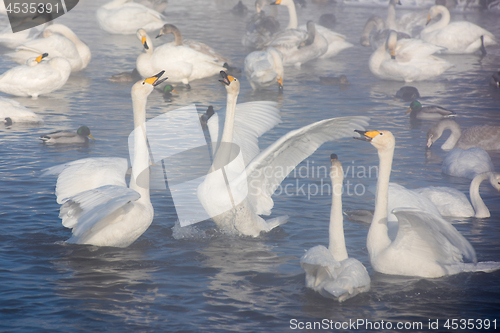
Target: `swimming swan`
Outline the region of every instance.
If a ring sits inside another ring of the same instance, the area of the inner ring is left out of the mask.
[[[451,134],[441,147],[444,150],[450,150],[454,148],[466,149],[474,147],[478,147],[487,150],[500,150],[500,126],[484,125],[471,127],[462,131],[457,122],[451,119],[443,119],[428,130],[427,135],[427,147],[430,148],[442,135],[445,130],[450,130]]]
[[[134,34],[139,29],[143,29],[146,31],[153,31],[161,28],[165,23],[165,17],[160,13],[139,3],[132,2],[132,0],[114,0],[98,8],[96,12],[97,21],[101,29],[112,34]]]
[[[325,38],[328,45],[325,52],[318,56],[319,58],[326,59],[334,56],[343,50],[353,46],[352,44],[346,41],[346,37],[327,28],[318,24],[315,24],[315,32]],[[298,27],[297,13],[296,12],[294,0],[277,0],[270,4],[273,5],[283,5],[287,7],[289,14],[289,23],[285,31],[277,34],[287,34],[287,30],[292,30],[309,31],[310,29],[309,24]],[[268,46],[276,46],[272,42]],[[289,38],[297,38],[292,36],[290,33]]]
[[[162,69],[169,73],[168,83],[177,83],[181,82],[188,86],[190,81],[203,78],[214,75],[225,69],[216,58],[197,51],[187,46],[182,45],[164,44],[154,49],[152,41],[144,29],[139,29],[136,34],[143,46],[145,51],[138,56],[136,63],[136,67],[139,73],[143,77],[150,77]]]
[[[2,97],[0,97],[0,120],[4,120],[7,126],[11,125],[15,123],[34,124],[43,124],[44,122],[43,118],[22,105],[18,102],[14,100]]]
[[[494,262],[477,262],[475,251],[471,245],[452,225],[441,218],[418,209],[406,208],[399,208],[392,211],[398,218],[399,227],[396,237],[393,241],[388,237],[387,220],[387,207],[388,189],[395,144],[394,136],[388,131],[355,131],[362,135],[361,139],[369,142],[378,150],[379,164],[374,216],[368,232],[367,245],[371,263],[375,271],[387,274],[425,277],[432,278],[464,272],[484,271],[489,272],[500,268],[500,263]],[[464,264],[463,257],[472,262]]]
[[[428,20],[429,20],[441,14],[441,18],[439,21],[429,25],[421,31],[420,35],[421,39],[429,43],[441,46],[446,48],[445,53],[454,54],[469,54],[481,49],[484,54],[486,52],[484,48],[486,46],[499,44],[495,41],[495,36],[490,32],[470,22],[465,21],[453,22],[450,23],[450,13],[445,6],[434,6],[429,9]]]
[[[99,246],[127,247],[145,232],[152,222],[154,214],[153,207],[150,200],[149,181],[149,153],[143,132],[146,116],[146,110],[147,96],[165,79],[160,79],[163,71],[152,77],[134,84],[131,91],[133,106],[135,134],[134,143],[133,169],[128,188],[125,183],[125,175],[128,168],[127,160],[122,158],[88,158],[49,168],[43,175],[54,174],[59,174],[56,187],[57,202],[62,204],[59,215],[64,226],[72,229],[73,234],[67,243],[87,244]]]
[[[49,53],[48,59],[56,57],[62,57],[66,59],[70,62],[72,71],[79,71],[87,67],[91,59],[91,53],[89,47],[83,42],[79,38],[71,29],[64,25],[60,24],[52,24],[47,27],[42,34],[43,38],[32,39],[17,47],[14,53],[7,54],[12,60],[23,65],[30,57],[35,57],[43,53]]]
[[[282,216],[266,221],[258,215],[269,215],[274,204],[271,197],[279,185],[295,166],[310,155],[324,142],[350,136],[350,130],[357,125],[366,126],[368,117],[348,117],[323,120],[290,132],[279,139],[261,152],[258,146],[258,137],[277,124],[279,120],[274,109],[256,114],[252,122],[252,109],[247,111],[247,121],[242,121],[242,127],[236,131],[236,122],[238,115],[236,103],[240,87],[239,80],[221,71],[222,81],[226,86],[227,94],[227,108],[223,130],[219,131],[217,118],[212,116],[207,123],[212,141],[219,145],[214,154],[212,169],[219,170],[222,165],[234,198],[242,199],[235,206],[232,200],[222,194],[227,193],[226,183],[219,172],[210,172],[198,188],[198,198],[207,212],[219,228],[236,234],[257,237],[261,231],[269,231],[289,219]],[[241,153],[243,161],[233,158]],[[233,143],[242,148],[240,153]]]
[[[184,45],[189,47],[197,51],[212,57],[216,59],[222,64],[230,62],[226,58],[209,46],[203,43],[198,41],[188,40],[184,40],[178,28],[171,24],[165,24],[160,31],[156,38],[158,38],[163,35],[170,33],[174,35],[174,41],[170,44],[175,46]]]
[[[410,82],[425,80],[438,76],[454,65],[442,59],[432,55],[441,50],[441,48],[428,43],[413,39],[405,39],[397,40],[397,32],[391,31],[388,36],[385,44],[379,47],[371,56],[369,62],[369,68],[373,74],[382,79]]]
[[[310,249],[304,254],[300,260],[301,267],[306,271],[306,286],[318,292],[324,297],[331,298],[342,302],[370,289],[370,278],[366,269],[363,264],[356,259],[348,257],[344,236],[342,205],[341,193],[342,195],[343,171],[342,166],[336,155],[332,153],[331,160],[332,164],[330,174],[332,185],[332,203],[329,228],[329,246],[327,248],[322,245],[318,245]]]
[[[80,126],[76,132],[66,131],[65,130],[52,132],[52,133],[42,135],[40,138],[43,142],[43,143],[50,144],[87,144],[90,138],[94,140],[96,139],[91,135],[90,130],[87,126]]]
[[[455,148],[449,151],[445,157],[442,164],[442,172],[447,175],[472,179],[477,175],[486,172],[494,171],[494,167],[490,156],[484,149],[477,147],[471,147],[473,148],[465,149]]]
[[[248,54],[244,61],[244,71],[247,78],[254,90],[262,89],[270,86],[276,83],[280,92],[283,90],[283,84],[284,72],[282,54],[271,46],[264,51],[255,51]]]
[[[52,92],[64,86],[71,73],[71,65],[65,58],[59,57],[52,58],[48,61],[41,61],[49,54],[45,53],[35,58],[28,59],[25,65],[18,66],[11,69],[0,76],[0,91],[9,94],[17,96],[31,96],[35,99],[40,95]]]
[[[470,202],[463,193],[453,188],[447,187],[430,187],[415,189],[415,191],[425,196],[435,204],[443,216],[485,218],[490,217],[490,212],[481,197],[479,191],[480,185],[484,180],[488,180],[493,188],[498,192],[500,191],[500,174],[492,172],[487,172],[475,176],[470,185],[469,190]]]

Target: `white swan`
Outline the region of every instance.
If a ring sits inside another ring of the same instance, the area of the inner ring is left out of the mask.
[[[373,50],[376,50],[386,42],[388,34],[390,33],[391,29],[385,28],[385,21],[381,18],[377,16],[372,16],[366,23],[363,29],[360,39],[360,44],[367,47],[371,46]],[[397,39],[411,38],[409,37],[411,36],[405,33],[397,32]]]
[[[356,259],[348,257],[344,236],[342,208],[342,197],[343,169],[335,154],[332,154],[331,158],[332,164],[330,175],[332,182],[332,203],[329,228],[329,244],[328,249],[322,245],[318,245],[310,249],[304,254],[300,260],[301,267],[306,271],[306,286],[318,292],[324,297],[331,298],[342,302],[370,289],[370,278],[366,269],[363,264]]]
[[[265,88],[277,83],[279,91],[283,91],[283,84],[284,72],[282,56],[282,53],[272,47],[268,47],[265,51],[255,51],[248,54],[244,61],[244,72],[253,89],[256,90]]]
[[[212,57],[216,59],[221,63],[219,64],[229,63],[229,60],[218,52],[209,46],[203,43],[198,41],[188,40],[184,40],[178,28],[171,24],[165,24],[160,31],[156,38],[158,38],[163,35],[170,33],[174,35],[174,42],[165,45],[172,45],[177,46],[184,45],[189,47],[197,51]]]
[[[9,25],[3,29],[0,33],[0,44],[8,48],[14,49],[19,46],[28,41],[36,38],[42,34],[45,29],[51,22],[49,22],[32,28],[13,33],[12,29]]]
[[[446,48],[445,52],[452,54],[468,54],[473,53],[481,49],[485,54],[484,46],[497,45],[494,34],[472,23],[466,21],[450,22],[450,14],[447,8],[443,6],[432,6],[429,11],[428,18],[429,20],[441,14],[441,18],[439,21],[429,25],[420,33],[421,39],[429,43],[441,46]]]
[[[441,147],[444,150],[450,150],[454,148],[466,149],[474,147],[478,147],[487,150],[500,150],[500,126],[485,125],[470,127],[462,131],[457,122],[451,119],[443,119],[428,130],[427,135],[427,147],[430,148],[442,135],[445,130],[450,130],[451,134]]]
[[[485,218],[490,217],[490,212],[481,197],[479,191],[480,184],[485,180],[488,179],[491,185],[495,190],[500,191],[500,174],[492,172],[487,172],[475,176],[470,185],[469,190],[470,202],[463,193],[453,188],[447,187],[430,187],[415,189],[415,191],[425,196],[435,204],[443,216]]]
[[[442,166],[442,172],[445,174],[457,177],[462,177],[472,179],[477,175],[486,172],[495,171],[489,154],[484,149],[476,147],[465,149],[466,150],[457,148],[450,150],[443,161]]]
[[[396,237],[393,241],[388,237],[387,220],[387,207],[388,189],[395,144],[394,136],[388,131],[357,131],[365,141],[369,142],[378,150],[379,164],[374,216],[367,237],[367,247],[370,257],[371,264],[375,271],[387,274],[425,277],[432,278],[464,272],[482,271],[487,272],[500,269],[500,263],[494,262],[477,262],[475,251],[471,245],[452,225],[441,218],[418,209],[404,208],[398,208],[392,212],[398,217],[399,228]],[[472,262],[464,264],[463,257]]]
[[[132,0],[114,0],[98,8],[96,12],[97,21],[101,29],[112,34],[134,34],[139,29],[143,29],[146,31],[151,31],[159,29],[165,24],[165,17],[160,13],[141,4],[132,2]]]
[[[48,61],[41,60],[48,55],[46,53],[36,58],[28,59],[27,64],[15,67],[6,72],[0,76],[0,91],[9,94],[17,96],[31,96],[35,99],[40,95],[52,92],[64,86],[71,73],[71,65],[65,58],[59,57],[52,58]]]
[[[227,92],[227,107],[223,130],[219,131],[219,127],[211,125],[218,122],[213,116],[207,123],[213,143],[217,141],[219,146],[215,151],[212,170],[198,188],[198,197],[206,211],[219,228],[240,235],[258,236],[261,231],[268,231],[285,222],[288,217],[279,217],[266,221],[258,215],[269,215],[274,204],[271,197],[279,185],[295,166],[310,155],[324,142],[350,136],[350,130],[357,125],[366,126],[368,117],[348,117],[323,120],[290,132],[259,153],[258,137],[277,123],[275,111],[257,113],[252,122],[244,121],[240,130],[236,131],[236,103],[240,85],[238,80],[222,71],[221,73]],[[228,190],[224,177],[228,180],[231,191],[231,197],[227,196]],[[252,112],[249,109],[247,119],[251,120]],[[220,140],[214,139],[220,136],[218,132],[223,132]],[[240,151],[234,144],[241,147]]]
[[[190,81],[203,78],[214,75],[225,69],[216,58],[197,51],[187,46],[182,45],[164,44],[154,49],[152,41],[144,29],[137,30],[137,36],[143,45],[145,51],[138,56],[136,63],[136,68],[142,77],[148,77],[161,70],[164,70],[169,73],[169,77],[168,82],[175,83],[181,82],[187,86]]]
[[[43,38],[32,39],[17,47],[14,53],[6,54],[14,61],[21,64],[25,63],[27,59],[38,55],[42,53],[49,53],[48,59],[55,57],[61,57],[65,58],[70,62],[72,71],[79,71],[86,68],[91,59],[91,53],[89,48],[85,43],[81,41],[73,31],[66,26],[61,24],[51,24],[43,31]]]
[[[4,120],[6,125],[11,125],[14,123],[43,124],[44,122],[43,118],[20,104],[20,103],[14,100],[6,98],[0,97],[0,120]]]
[[[149,183],[149,154],[145,137],[145,126],[147,96],[153,91],[154,87],[163,81],[161,72],[155,76],[135,83],[131,90],[134,118],[134,144],[133,169],[128,188],[125,183],[125,175],[128,168],[127,160],[119,158],[90,158],[71,162],[63,165],[52,167],[45,171],[44,175],[53,174],[60,174],[57,181],[56,189],[57,201],[61,204],[60,215],[64,226],[72,229],[73,236],[66,242],[102,246],[127,247],[145,232],[152,222],[154,214],[153,207],[150,200]]]
[[[437,52],[442,48],[414,39],[405,39],[397,40],[397,32],[391,31],[388,36],[385,44],[379,47],[371,56],[369,62],[369,68],[373,74],[382,79],[410,82],[425,80],[438,76],[454,65],[442,59],[431,55]]]
[[[320,58],[329,58],[334,56],[343,50],[353,46],[352,44],[346,41],[346,37],[318,24],[315,24],[315,33],[319,34],[325,38],[328,46],[325,52],[318,56]],[[287,34],[291,38],[298,38],[298,33],[292,34],[290,30],[309,31],[309,24],[298,27],[298,21],[294,0],[277,0],[270,5],[283,5],[287,7],[289,14],[289,23],[285,31],[277,34],[282,36]],[[265,45],[276,47],[275,41]]]

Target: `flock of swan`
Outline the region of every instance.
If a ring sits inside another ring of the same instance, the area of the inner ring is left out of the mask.
[[[127,159],[115,157],[81,159],[46,169],[43,175],[57,175],[56,194],[63,226],[72,229],[72,237],[66,242],[102,246],[127,247],[140,237],[153,222],[154,211],[150,198],[149,148],[145,136],[147,98],[156,87],[188,86],[192,80],[218,75],[227,92],[225,116],[209,109],[202,119],[212,141],[212,164],[209,172],[197,190],[197,198],[218,228],[236,235],[256,237],[285,223],[288,215],[265,220],[261,215],[270,215],[274,204],[272,195],[291,170],[326,142],[351,137],[368,142],[379,152],[379,172],[375,194],[374,211],[368,213],[370,226],[367,238],[367,247],[373,269],[380,273],[431,278],[465,272],[500,270],[500,262],[478,262],[473,247],[443,216],[489,217],[490,213],[479,194],[479,185],[486,180],[498,191],[500,187],[500,174],[496,173],[486,150],[500,150],[500,126],[485,125],[461,130],[454,118],[456,113],[439,106],[423,106],[418,100],[418,92],[411,91],[411,103],[408,110],[412,119],[439,121],[427,133],[428,149],[449,129],[452,133],[440,148],[449,152],[443,164],[443,173],[472,179],[470,186],[470,202],[464,194],[452,188],[434,187],[411,190],[389,182],[396,139],[388,130],[365,130],[370,119],[360,116],[325,119],[291,131],[260,151],[258,139],[282,121],[276,102],[237,103],[240,83],[227,59],[203,42],[184,40],[176,25],[166,23],[163,14],[145,5],[127,0],[114,0],[98,8],[96,16],[100,28],[110,34],[136,34],[143,48],[136,61],[136,72],[121,76],[119,80],[138,80],[131,88],[134,127],[132,169],[128,187],[126,181],[130,166]],[[376,17],[369,18],[360,41],[362,45],[372,47],[374,52],[368,61],[371,72],[379,78],[407,82],[430,79],[441,74],[454,65],[434,55],[438,53],[462,54],[486,51],[485,47],[496,44],[493,34],[469,22],[451,22],[447,7],[432,6],[424,20],[417,15],[396,20],[396,0],[390,0],[387,20]],[[300,65],[318,58],[329,58],[354,45],[329,28],[311,21],[299,28],[294,0],[257,0],[242,43],[250,52],[244,60],[244,73],[253,89],[258,90],[276,86],[281,94],[287,67]],[[0,34],[0,43],[15,50],[6,56],[20,64],[0,76],[0,91],[11,95],[36,97],[56,91],[65,84],[72,72],[84,70],[91,60],[90,48],[63,24],[48,24],[18,35]],[[306,273],[306,286],[341,302],[370,289],[370,276],[361,262],[348,256],[344,239],[342,201],[343,170],[340,159],[333,153],[331,159],[332,198],[328,248],[319,245],[308,250],[299,261]],[[43,119],[13,100],[1,97],[0,114],[8,126],[18,122],[42,123]],[[45,144],[86,143],[93,138],[88,127],[82,126],[75,132],[59,131],[40,136]],[[285,29],[280,29],[276,16],[279,5],[288,9],[289,23]],[[156,38],[172,33],[175,41],[154,47],[150,34],[159,31]],[[350,84],[345,76],[339,78],[323,78],[326,84]],[[157,0],[153,4],[164,9],[165,2]],[[271,15],[264,14],[268,5]],[[411,38],[418,31],[420,38]]]

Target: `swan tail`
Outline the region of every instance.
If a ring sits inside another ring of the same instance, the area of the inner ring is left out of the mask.
[[[269,231],[277,227],[282,224],[286,223],[289,219],[289,216],[287,215],[283,215],[285,216],[281,216],[268,220],[265,221],[265,222],[267,226],[267,230],[265,231]]]
[[[483,272],[488,273],[496,271],[500,269],[500,262],[486,261],[487,262],[467,263],[459,263],[451,265],[446,266],[447,273],[450,275],[456,274],[464,272]]]

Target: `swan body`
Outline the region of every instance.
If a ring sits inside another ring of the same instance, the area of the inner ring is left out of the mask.
[[[0,120],[5,120],[6,126],[15,123],[42,124],[44,123],[43,118],[20,104],[20,103],[14,100],[6,98],[0,97]]]
[[[409,107],[406,113],[410,113],[410,118],[414,119],[427,120],[437,120],[445,118],[448,118],[456,116],[456,113],[439,106],[432,105],[423,107],[419,101],[415,100],[411,102]]]
[[[40,138],[44,143],[49,144],[87,144],[89,141],[89,137],[95,140],[91,134],[90,129],[86,126],[80,126],[76,132],[66,131],[57,131],[47,134],[40,136]]]
[[[282,137],[261,152],[258,147],[258,137],[281,121],[276,107],[271,108],[261,102],[258,108],[251,104],[249,111],[240,113],[236,105],[239,88],[239,80],[221,72],[227,92],[227,107],[223,130],[219,132],[218,119],[215,113],[207,122],[212,141],[216,146],[212,168],[218,171],[223,164],[233,198],[238,198],[240,203],[235,205],[228,198],[224,198],[223,193],[227,193],[226,183],[218,172],[210,172],[198,188],[198,198],[207,212],[219,228],[239,235],[258,236],[261,231],[268,231],[287,221],[288,217],[279,217],[266,221],[258,215],[269,215],[274,204],[271,196],[283,180],[295,166],[310,155],[324,142],[350,136],[350,130],[355,126],[366,126],[367,117],[348,117],[323,120],[290,132]],[[240,147],[238,151],[232,143]]]
[[[135,133],[134,138],[134,149],[133,166],[129,187],[125,183],[125,175],[128,168],[127,160],[120,158],[88,158],[49,168],[43,175],[59,174],[56,187],[57,202],[61,204],[60,215],[64,226],[71,229],[73,234],[68,243],[86,244],[102,246],[127,247],[145,232],[152,222],[154,213],[149,194],[149,154],[145,138],[140,132],[145,123],[147,96],[153,91],[154,87],[164,81],[159,79],[163,72],[153,77],[136,83],[132,88],[132,95]]]
[[[190,40],[184,40],[181,33],[177,27],[171,24],[165,24],[160,31],[156,38],[158,38],[163,35],[170,33],[174,35],[174,42],[166,45],[172,45],[177,46],[184,45],[189,47],[201,53],[205,54],[214,58],[222,64],[230,62],[226,58],[209,46],[201,42]]]
[[[495,171],[489,154],[484,149],[475,147],[464,150],[456,148],[449,151],[444,160],[442,166],[442,172],[445,174],[457,177],[462,177],[472,179],[477,175],[486,172]]]
[[[0,44],[8,48],[14,49],[26,42],[34,39],[38,37],[42,34],[44,30],[50,23],[46,23],[41,25],[14,33],[13,34],[12,29],[9,24],[7,27],[0,32]]]
[[[441,18],[439,21],[429,25],[421,31],[420,35],[421,39],[429,43],[441,46],[446,48],[445,52],[451,54],[468,54],[473,53],[479,50],[483,47],[491,45],[497,45],[494,34],[472,23],[464,21],[454,22],[450,23],[450,14],[447,8],[443,6],[434,6],[430,8],[428,16],[429,20],[441,14]]]
[[[466,149],[474,147],[478,147],[487,150],[500,150],[500,126],[484,125],[471,127],[462,131],[457,122],[452,119],[443,119],[428,130],[427,135],[427,147],[430,148],[442,135],[445,130],[450,130],[451,134],[441,147],[444,150],[450,150],[454,148]]]
[[[426,197],[414,190],[408,189],[401,185],[394,183],[390,182],[388,189],[388,213],[387,222],[397,222],[397,218],[395,214],[391,213],[394,209],[402,207],[409,208],[414,208],[428,213],[436,216],[441,217],[439,210],[433,203],[433,202]]]
[[[83,42],[82,42],[74,32],[66,26],[61,24],[52,24],[45,29],[43,33],[43,38],[32,39],[17,47],[14,53],[6,54],[14,61],[23,65],[29,58],[38,56],[39,54],[48,53],[49,55],[48,59],[55,57],[62,57],[68,60],[71,66],[71,71],[79,71],[86,68],[91,59],[91,53],[89,47]]]
[[[222,65],[218,63],[217,59],[213,57],[197,51],[187,46],[181,45],[164,44],[153,50],[153,45],[151,40],[144,29],[137,30],[137,36],[143,45],[145,51],[138,56],[136,63],[136,68],[142,77],[148,77],[161,70],[164,70],[169,73],[169,82],[173,83],[177,83],[181,82],[188,85],[190,81],[203,78],[214,75],[225,69]]]
[[[374,214],[367,237],[367,247],[370,257],[371,264],[375,271],[387,274],[433,278],[465,272],[471,272],[480,271],[489,272],[500,269],[500,263],[494,262],[486,262],[478,263],[474,249],[471,245],[452,225],[436,215],[413,208],[398,208],[393,211],[398,220],[399,227],[395,239],[391,240],[388,235],[387,220],[387,213],[388,189],[395,144],[394,136],[388,131],[356,131],[362,135],[361,139],[369,142],[377,149],[379,157],[379,173],[377,183]],[[464,263],[462,259],[468,259],[470,263]]]
[[[392,30],[389,34],[385,44],[379,47],[371,56],[369,62],[369,67],[372,73],[378,77],[384,79],[409,82],[425,80],[438,76],[454,65],[442,59],[434,56],[432,54],[440,51],[441,48],[435,46],[418,40],[403,39],[398,41],[396,32]],[[390,54],[387,51],[389,48]]]
[[[342,201],[341,197],[343,178],[343,171],[341,163],[338,160],[336,155],[332,154],[332,164],[330,175],[332,182],[332,205],[330,217],[329,232],[329,247],[327,248],[322,245],[318,245],[308,250],[302,257],[300,261],[301,267],[306,271],[306,286],[318,292],[325,297],[332,298],[341,302],[353,297],[360,293],[369,291],[370,285],[370,278],[366,269],[362,263],[353,258],[348,258],[347,250],[345,244],[343,225]]]
[[[490,184],[497,192],[500,191],[500,174],[492,172],[487,172],[475,176],[471,182],[469,189],[469,193],[471,200],[470,202],[463,193],[453,188],[447,187],[429,187],[417,189],[415,191],[425,196],[435,204],[442,216],[487,218],[490,217],[490,212],[479,194],[479,188],[481,183],[485,180],[489,180]]]
[[[254,51],[247,55],[244,62],[244,68],[245,74],[251,85],[254,90],[262,89],[270,86],[274,84],[278,85],[280,92],[283,88],[283,82],[284,74],[282,54],[277,50],[269,46],[265,51]]]
[[[295,66],[300,67],[300,65],[317,58],[324,54],[328,48],[328,41],[320,34],[316,32],[315,25],[311,20],[307,24],[307,32],[296,29],[288,29],[276,34],[268,45],[280,51],[283,55],[283,66]]]
[[[135,3],[130,0],[113,0],[97,9],[96,15],[98,23],[101,29],[112,34],[134,34],[139,29],[143,29],[146,31],[151,31],[159,29],[165,24],[164,20],[165,20],[164,16],[160,13],[139,3]]]
[[[0,91],[9,94],[17,96],[31,96],[36,99],[39,95],[47,94],[61,88],[67,81],[71,72],[71,65],[65,58],[59,57],[52,58],[48,61],[42,61],[42,58],[47,55],[45,54],[35,58],[28,59],[27,64],[15,67],[6,72],[0,76]]]
[[[354,46],[354,45],[346,41],[346,36],[335,32],[329,29],[318,24],[315,24],[316,32],[325,38],[328,44],[328,47],[325,53],[322,54],[319,58],[323,59],[327,59],[332,57],[336,55],[342,51],[346,49]],[[298,28],[304,30],[308,30],[307,25],[303,25]]]

